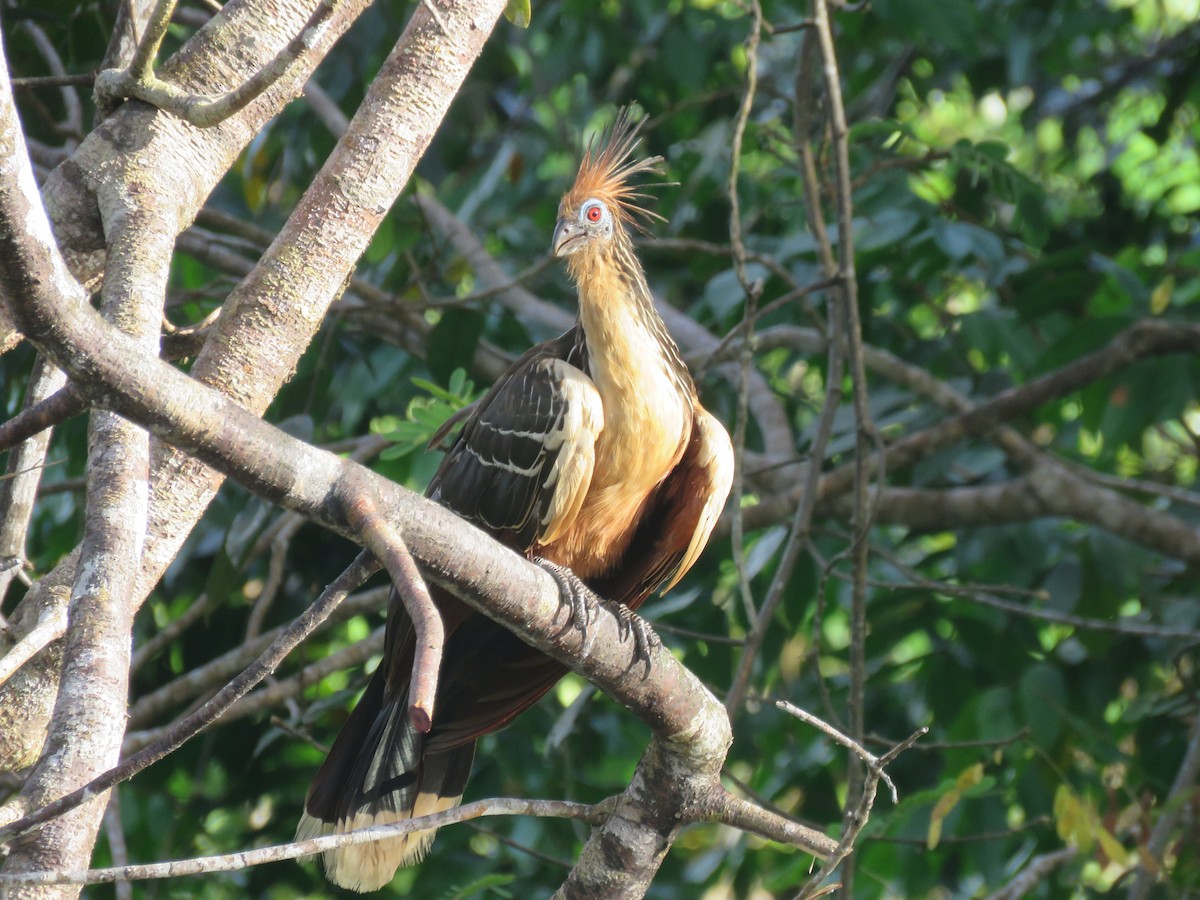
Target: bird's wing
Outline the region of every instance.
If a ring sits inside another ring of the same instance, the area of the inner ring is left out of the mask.
[[[569,360],[575,343],[573,332],[539,346],[524,355],[470,412],[429,487],[429,496],[523,553],[537,543],[551,541],[574,521],[592,479],[595,439],[603,427],[603,409],[598,392],[589,377]]]
[[[708,411],[696,406],[691,436],[682,458],[648,502],[647,510],[625,556],[611,577],[596,580],[594,588],[600,595],[635,609],[653,592],[672,588],[692,566],[704,548],[725,504],[733,480],[734,456],[731,442],[724,427]]]

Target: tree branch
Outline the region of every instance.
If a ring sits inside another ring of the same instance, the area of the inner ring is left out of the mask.
[[[882,457],[889,471],[901,470],[959,440],[984,433],[1047,402],[1067,395],[1101,378],[1127,367],[1140,359],[1167,354],[1200,352],[1200,326],[1143,318],[1099,350],[1044,376],[1005,391],[990,400],[924,430],[898,439],[886,447]],[[757,527],[783,519],[799,500],[799,491],[780,497],[767,498],[746,513]],[[852,463],[837,468],[822,476],[819,494],[822,501],[847,492],[853,485],[854,467]]]
[[[226,303],[213,335],[191,369],[194,378],[224,390],[246,409],[260,414],[294,368],[380,222],[405,184],[500,13],[501,0],[471,0],[443,13],[455,23],[455,34],[447,39],[420,6],[379,72],[348,131],[297,206],[274,245]],[[137,103],[124,106],[86,139],[72,165],[47,184],[46,203],[56,214],[56,233],[81,277],[96,278],[104,258],[94,253],[98,214],[94,199],[75,196],[85,177],[101,184],[177,183],[178,228],[184,225],[260,124],[309,73],[297,67],[242,113],[203,133]],[[163,447],[154,459],[150,526],[135,594],[138,605],[166,569],[224,477],[185,455]],[[251,72],[265,59],[258,55],[287,41],[312,11],[308,3],[300,16],[299,0],[280,0],[265,22],[255,17],[255,4],[231,4],[221,15],[220,27],[256,36],[238,45],[251,55]],[[58,674],[50,659],[28,666],[20,691],[0,691],[0,715],[11,713],[24,724],[17,749],[40,745]],[[197,34],[162,70],[188,89],[210,89],[213,73],[229,75],[228,44],[208,40],[217,23]],[[308,70],[364,5],[366,0],[341,0],[330,26],[305,60]],[[42,595],[65,593],[79,556],[70,553],[22,604],[43,603]],[[203,79],[190,74],[191,55],[200,57]],[[179,160],[187,160],[186,181],[181,184]],[[17,121],[4,115],[3,128]],[[0,290],[0,306],[9,301]]]
[[[40,358],[34,367],[28,384],[23,411],[0,427],[0,447],[13,447],[8,459],[5,476],[0,479],[0,563],[14,558],[17,565],[4,567],[0,572],[0,606],[12,581],[21,576],[26,557],[25,548],[28,528],[50,441],[47,419],[39,416],[45,405],[61,394],[66,375]],[[23,421],[26,427],[10,427],[12,422]],[[0,662],[0,673],[5,669],[6,661]],[[6,675],[0,674],[0,684],[6,680]],[[8,643],[0,637],[0,647]]]
[[[95,90],[97,106],[109,110],[122,99],[133,97],[143,101],[201,128],[212,127],[239,113],[280,80],[287,70],[307,51],[320,42],[339,0],[319,0],[317,7],[302,28],[269,62],[232,90],[213,96],[195,94],[157,77],[152,65],[175,5],[175,0],[161,0],[149,27],[128,69],[106,69],[96,75]]]
[[[53,871],[0,874],[0,886],[73,884],[84,885],[167,878],[243,870],[248,867],[311,856],[329,849],[382,840],[424,829],[435,829],[484,817],[525,815],[546,818],[563,818],[595,823],[601,822],[610,813],[611,803],[585,804],[566,801],[531,800],[498,798],[469,803],[447,811],[405,820],[393,824],[367,827],[346,832],[229,854],[158,863],[81,871]]]
[[[47,803],[15,820],[9,819],[0,829],[0,841],[6,841],[54,820],[100,793],[108,790],[172,752],[211,724],[234,702],[274,670],[290,651],[312,632],[341,602],[349,592],[360,586],[377,568],[377,562],[365,551],[321,594],[308,610],[294,621],[255,662],[214,697],[181,722],[158,742],[125,759],[119,765],[104,772],[78,789]]]

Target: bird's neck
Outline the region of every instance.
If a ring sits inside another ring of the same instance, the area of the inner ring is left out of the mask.
[[[675,465],[690,432],[694,395],[691,379],[653,303],[641,269],[629,248],[628,256],[584,261],[578,279],[580,324],[587,350],[587,367],[604,405],[605,426],[597,452],[597,466],[605,465],[606,472],[596,472],[602,483],[610,477],[628,478],[632,470],[651,487]]]
[[[639,396],[660,391],[690,398],[694,390],[690,376],[680,357],[678,349],[654,306],[644,275],[630,247],[618,246],[608,254],[579,254],[578,266],[571,267],[579,292],[579,317],[588,353],[588,369],[606,405],[637,405]]]

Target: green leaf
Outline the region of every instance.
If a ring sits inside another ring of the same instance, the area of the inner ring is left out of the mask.
[[[415,385],[429,392],[433,396],[412,398],[403,421],[391,416],[378,418],[372,421],[371,430],[393,442],[392,446],[385,449],[380,455],[382,460],[395,460],[425,448],[446,420],[474,400],[474,386],[462,369],[457,369],[449,375],[449,389],[417,376],[412,379]]]
[[[531,21],[531,5],[530,0],[509,0],[503,13],[509,22],[521,28],[527,28]]]

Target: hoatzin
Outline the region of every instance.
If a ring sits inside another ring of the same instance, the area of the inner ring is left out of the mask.
[[[632,612],[653,592],[673,586],[696,561],[727,499],[734,459],[727,431],[700,405],[692,378],[655,308],[629,232],[657,215],[637,205],[644,198],[629,179],[656,170],[662,158],[634,159],[641,124],[623,111],[607,135],[588,146],[573,186],[562,199],[551,246],[578,288],[579,316],[575,326],[560,337],[533,347],[508,370],[482,399],[461,412],[445,430],[463,422],[428,490],[428,495],[527,557],[568,568],[600,596]],[[383,658],[310,787],[298,836],[309,837],[420,816],[459,805],[479,737],[503,727],[543,696],[568,670],[442,590],[433,589],[447,634],[432,730],[416,732],[406,713],[414,646],[413,630],[394,593],[390,605]],[[391,879],[399,866],[420,860],[432,842],[434,830],[324,852],[325,872],[333,883],[358,891],[376,890]]]

